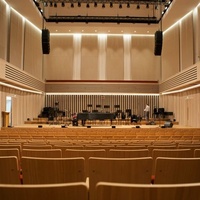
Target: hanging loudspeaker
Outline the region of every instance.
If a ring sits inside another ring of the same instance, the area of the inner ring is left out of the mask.
[[[156,31],[155,34],[155,44],[154,51],[154,55],[159,56],[161,55],[162,50],[163,36],[163,32],[161,31]]]
[[[50,33],[48,29],[42,29],[42,48],[43,54],[49,54],[50,52]]]

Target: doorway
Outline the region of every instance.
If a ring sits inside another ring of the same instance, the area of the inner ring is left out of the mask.
[[[9,126],[12,126],[12,97],[10,96],[6,96],[6,112],[10,113],[9,114]]]

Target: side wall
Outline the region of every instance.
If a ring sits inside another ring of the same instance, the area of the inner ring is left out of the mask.
[[[162,76],[161,80],[164,81],[174,75],[180,72],[196,63],[200,61],[200,30],[199,26],[200,22],[200,5],[192,11],[179,21],[173,26],[164,32],[164,40],[162,58]],[[160,95],[160,106],[164,107],[168,110],[174,110],[176,120],[183,126],[196,127],[200,127],[199,115],[200,111],[199,103],[200,101],[200,89],[199,88],[172,94],[164,95]]]
[[[41,36],[41,31],[23,17],[13,9],[7,5],[4,1],[0,1],[0,58],[6,62],[10,63],[21,70],[26,72],[33,76],[39,80],[42,80],[43,76],[42,61]],[[29,118],[37,117],[40,113],[44,105],[44,100],[45,98],[43,94],[36,94],[18,90],[13,88],[5,87],[0,84],[0,97],[1,101],[0,106],[0,128],[3,122],[2,116],[2,112],[6,112],[6,97],[8,96],[12,98],[12,116],[10,116],[9,124],[13,126],[24,124],[28,117]]]

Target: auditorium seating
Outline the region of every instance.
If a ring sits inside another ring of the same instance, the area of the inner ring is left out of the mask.
[[[80,150],[76,149],[66,149],[66,150],[63,156],[64,158],[68,158],[83,157],[85,160],[85,170],[87,178],[89,175],[89,158],[92,157],[106,157],[107,155],[105,149],[95,149],[89,150],[83,149],[85,150],[79,149]]]
[[[103,181],[113,182],[128,183],[141,183],[150,184],[151,180],[152,164],[152,158],[148,157],[144,157],[146,158],[90,158],[89,161],[89,180],[90,196],[90,200],[95,200],[95,187],[98,182]]]
[[[149,150],[147,149],[138,149],[132,150],[116,149],[110,149],[108,153],[108,157],[115,158],[135,158],[144,157],[148,157],[149,153]]]
[[[153,149],[152,155],[153,161],[153,165],[152,169],[153,167],[152,175],[156,174],[155,173],[155,168],[156,160],[158,157],[179,158],[191,158],[193,157],[193,153],[191,149]]]
[[[0,159],[0,183],[3,184],[20,184],[20,173],[19,171],[18,160],[16,156],[1,156]]]
[[[23,185],[4,184],[0,184],[0,196],[1,200],[53,200],[88,200],[88,189],[85,183],[81,182],[76,182],[78,183],[73,183],[55,184],[51,184]]]
[[[36,157],[51,158],[61,158],[62,156],[62,151],[59,149],[40,149],[38,146],[38,149],[22,149],[22,156],[27,157]]]
[[[78,182],[82,182],[86,181],[85,170],[84,158],[40,158],[32,157],[34,158],[26,157],[22,157],[21,161],[22,163],[22,167],[23,183],[26,184],[44,184],[59,183]]]
[[[96,200],[199,200],[200,198],[200,183],[186,184],[160,184],[153,185],[147,184],[127,184],[117,183],[99,182],[97,185],[95,192]]]
[[[200,158],[170,158],[164,157],[162,158],[160,157],[156,159],[155,168],[155,179],[154,183],[157,184],[169,184],[188,183],[195,183],[200,182]]]

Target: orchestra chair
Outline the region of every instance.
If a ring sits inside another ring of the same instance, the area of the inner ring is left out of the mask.
[[[149,153],[149,150],[147,149],[138,149],[132,150],[126,149],[128,150],[124,149],[110,149],[108,153],[108,157],[115,158],[133,158],[148,157]]]
[[[62,156],[62,151],[59,149],[22,149],[22,156],[25,157],[35,157],[50,158],[61,158]]]
[[[190,199],[195,200],[199,200],[200,198],[200,183],[182,184],[133,184],[115,183],[103,182],[99,182],[96,187],[96,192],[95,196],[96,196],[95,200],[188,200]]]
[[[66,199],[73,200],[88,200],[88,189],[85,183],[81,182],[75,182],[77,183],[73,183],[53,184],[46,184],[26,185],[6,184],[0,184],[0,192],[1,200],[53,200],[68,200]]]
[[[19,162],[16,156],[0,156],[0,184],[19,184],[21,183],[20,178],[20,174],[18,162],[19,164]],[[1,197],[1,192],[0,195]]]
[[[155,178],[154,183],[157,184],[170,184],[189,183],[195,183],[200,182],[200,158],[175,158],[159,157],[156,159],[155,170]]]
[[[96,158],[93,157],[89,158],[89,176],[90,200],[95,200],[95,188],[97,183],[101,181],[111,182],[128,183],[139,183],[150,184],[151,180],[152,164],[152,158],[148,157],[140,158]]]
[[[84,158],[79,157],[75,158],[50,158],[22,157],[22,167],[23,183],[26,184],[50,184],[59,183],[80,182],[84,182],[86,181],[85,170],[85,162]]]

